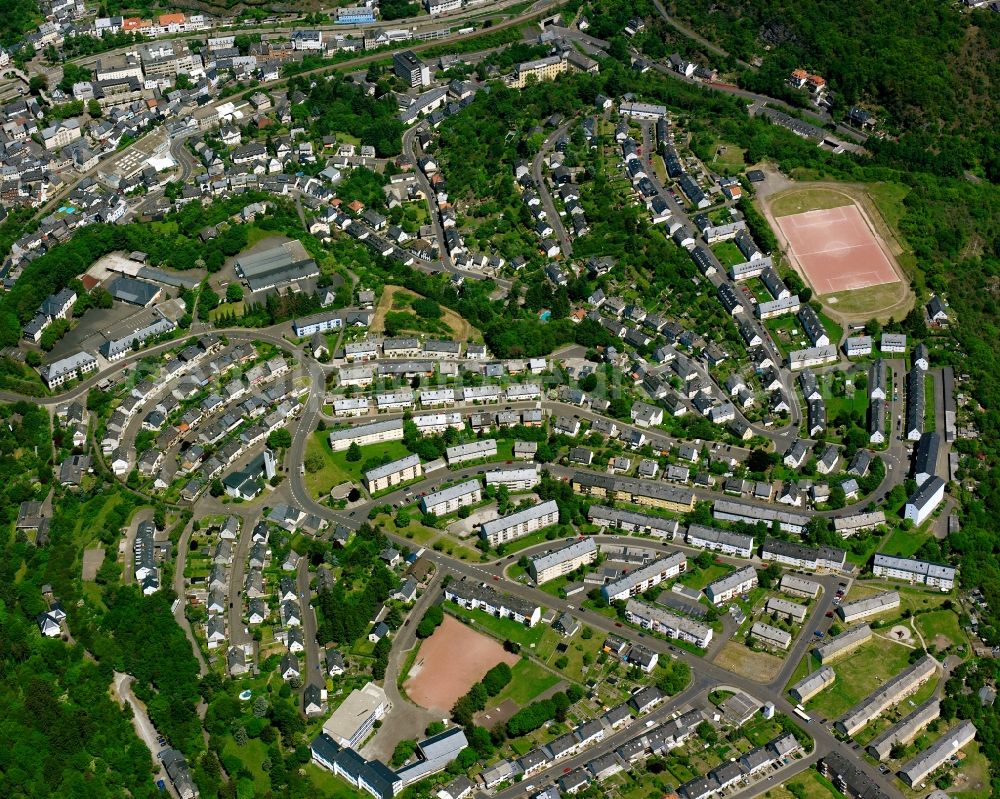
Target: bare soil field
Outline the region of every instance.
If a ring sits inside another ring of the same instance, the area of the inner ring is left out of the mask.
[[[505,651],[500,643],[472,629],[446,614],[442,623],[432,636],[423,642],[417,659],[411,668],[404,688],[408,697],[420,706],[447,714],[456,702],[497,663],[504,662],[513,667],[518,661],[519,657]]]

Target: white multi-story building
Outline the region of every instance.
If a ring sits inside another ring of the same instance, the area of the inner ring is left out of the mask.
[[[86,352],[81,351],[41,367],[39,371],[41,378],[48,388],[53,389],[73,379],[95,371],[99,367],[96,357]]]
[[[934,511],[943,500],[946,485],[943,479],[937,476],[933,476],[924,482],[907,502],[904,509],[905,518],[910,519],[916,527],[922,524]]]
[[[413,454],[370,470],[364,474],[365,485],[369,492],[373,493],[413,480],[422,475],[422,468],[419,456]]]
[[[461,414],[457,412],[444,412],[440,413],[423,414],[414,416],[412,420],[421,435],[431,435],[443,433],[449,428],[459,430],[465,429]]]
[[[341,451],[346,450],[354,443],[363,446],[379,443],[402,440],[403,436],[403,423],[401,419],[373,422],[344,429],[332,431],[329,436],[329,441],[333,451]]]
[[[481,527],[481,535],[492,547],[524,536],[536,530],[556,524],[559,520],[559,512],[557,504],[553,499],[516,512],[507,516],[483,523]]]
[[[674,639],[681,640],[702,648],[707,648],[713,638],[713,630],[708,626],[665,610],[630,598],[626,605],[626,620],[632,623]]]
[[[428,494],[421,499],[421,507],[424,513],[429,513],[439,516],[454,512],[462,507],[476,504],[482,501],[482,488],[478,480],[472,479],[450,487]]]
[[[671,579],[686,571],[687,559],[683,552],[673,552],[666,556],[634,570],[621,578],[602,587],[600,592],[609,603],[629,598],[642,593],[666,580]]]
[[[580,567],[594,562],[598,554],[598,548],[592,537],[583,537],[559,548],[534,557],[530,561],[529,572],[536,584],[541,584],[569,573]]]
[[[449,465],[497,456],[497,443],[495,439],[484,439],[469,443],[446,448],[446,458]]]
[[[335,312],[310,317],[302,319],[297,319],[293,321],[293,331],[297,338],[304,338],[313,335],[317,333],[340,329],[343,324],[342,318]]]
[[[335,400],[333,404],[335,415],[343,417],[360,416],[365,415],[371,412],[371,405],[368,397],[357,397],[355,398],[343,398]]]
[[[487,486],[504,486],[513,491],[522,491],[531,489],[540,482],[539,471],[537,467],[519,467],[499,468],[487,470],[484,475]]]
[[[900,606],[900,596],[897,591],[881,593],[871,597],[840,605],[837,609],[837,613],[844,622],[849,623],[860,620],[896,609]]]
[[[878,553],[874,555],[873,575],[936,587],[943,591],[950,591],[955,585],[956,569],[949,566],[910,558],[898,557]]]
[[[726,555],[747,558],[752,557],[755,547],[753,536],[730,532],[697,524],[693,524],[688,527],[686,540],[689,545],[722,553]]]
[[[713,604],[718,605],[728,601],[733,598],[750,590],[758,584],[757,572],[751,565],[731,573],[708,585],[705,589],[705,594]]]

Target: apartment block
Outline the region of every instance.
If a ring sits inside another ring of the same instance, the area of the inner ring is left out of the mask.
[[[500,518],[481,524],[481,535],[492,547],[524,536],[534,531],[558,523],[559,517],[558,507],[553,499]]]

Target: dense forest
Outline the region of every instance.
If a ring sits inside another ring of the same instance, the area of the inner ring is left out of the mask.
[[[33,0],[6,0],[3,4],[3,13],[0,17],[0,46],[10,46],[16,44],[24,34],[33,29],[42,19],[37,2]]]
[[[737,57],[749,61],[755,56],[764,57],[760,71],[746,71],[740,79],[747,87],[782,96],[790,70],[801,67],[824,76],[835,94],[835,114],[858,102],[877,109],[889,131],[900,131],[899,143],[878,149],[877,154],[887,163],[905,168],[915,152],[934,151],[934,160],[921,158],[924,167],[943,175],[960,175],[965,168],[980,171],[991,180],[1000,181],[1000,149],[996,121],[1000,105],[1000,15],[987,10],[959,14],[954,5],[936,0],[917,0],[892,6],[890,14],[878,0],[844,0],[833,15],[823,0],[722,0],[687,0],[674,3],[671,12]]]

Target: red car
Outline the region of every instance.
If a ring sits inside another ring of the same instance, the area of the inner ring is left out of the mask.
[[[830,611],[829,611],[824,615],[828,618],[832,618],[834,614],[832,610]]]

